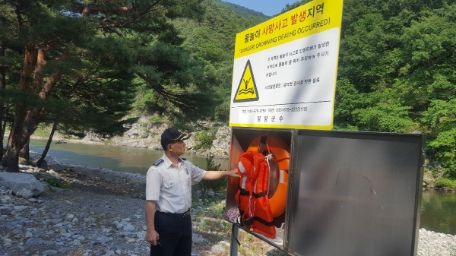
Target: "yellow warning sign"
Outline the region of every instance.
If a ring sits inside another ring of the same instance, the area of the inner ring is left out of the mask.
[[[233,101],[234,102],[239,102],[258,101],[259,97],[258,92],[255,81],[251,65],[250,60],[248,60],[246,65]]]

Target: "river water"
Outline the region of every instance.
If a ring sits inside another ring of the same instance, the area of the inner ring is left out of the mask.
[[[154,150],[139,148],[134,148],[118,146],[102,145],[93,145],[74,143],[53,143],[47,155],[54,157],[61,163],[84,165],[92,167],[100,167],[118,171],[145,174],[150,166],[163,155],[163,151],[159,150]],[[196,165],[202,168],[206,168],[206,158],[194,155],[185,155],[184,157],[191,161]],[[46,140],[32,140],[30,144],[30,150],[41,153],[45,146]],[[220,169],[228,169],[228,159],[214,159],[215,164],[221,164]]]
[[[47,155],[54,157],[63,163],[83,165],[94,167],[99,167],[124,172],[140,173],[145,175],[148,168],[162,155],[164,151],[145,149],[124,147],[118,146],[65,143],[61,144],[57,143],[53,143]],[[433,191],[423,191],[422,198],[420,220],[420,228],[424,228],[432,231],[456,235],[456,218],[454,214],[456,211],[456,194],[452,194]],[[205,157],[193,155],[185,155],[184,157],[203,169],[207,166]],[[46,141],[42,140],[31,140],[30,150],[40,153],[43,151]],[[220,164],[220,169],[228,169],[228,159],[218,159],[214,159],[216,164]]]

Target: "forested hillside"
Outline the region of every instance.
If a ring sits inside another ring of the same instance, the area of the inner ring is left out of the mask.
[[[449,177],[456,178],[456,0],[439,0],[435,1],[415,0],[396,1],[392,0],[344,0],[337,88],[336,93],[334,129],[391,132],[418,132],[426,134],[427,138],[426,154],[430,160],[430,168],[437,161]]]
[[[200,119],[226,122],[228,118],[234,44],[235,34],[270,18],[259,13],[216,0],[170,0],[146,1],[72,2],[58,0],[54,1],[0,1],[0,106],[1,136],[9,126],[13,136],[9,140],[8,150],[17,156],[40,123],[54,124],[60,132],[77,133],[90,129],[99,133],[112,134],[123,124],[118,119],[132,110],[154,114],[157,122],[166,120],[185,126],[189,121]],[[439,165],[449,178],[456,178],[456,1],[452,0],[344,0],[335,109],[334,129],[391,132],[419,132],[427,135],[427,155],[431,167]],[[286,8],[290,10],[309,1],[303,0]]]
[[[229,113],[229,97],[231,89],[232,64],[234,53],[234,40],[237,33],[267,20],[269,17],[236,5],[216,0],[206,0],[201,3],[204,13],[199,19],[180,18],[173,21],[183,40],[182,47],[192,62],[198,68],[199,82],[198,93],[193,94],[193,98],[189,98],[188,91],[179,100],[193,106],[193,108],[181,108],[176,111],[176,105],[167,100],[157,102],[154,90],[147,90],[147,85],[143,85],[140,89],[143,93],[139,93],[135,105],[135,109],[140,111],[159,112],[168,119],[172,119],[176,122],[180,122],[180,126],[185,126],[187,119],[200,119],[227,122]]]

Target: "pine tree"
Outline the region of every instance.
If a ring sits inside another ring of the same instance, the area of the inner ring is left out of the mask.
[[[164,60],[173,59],[173,63],[179,62],[171,53],[182,42],[169,20],[179,17],[197,18],[201,15],[200,0],[116,1],[89,1],[79,2],[59,0],[55,1],[22,0],[0,2],[0,35],[2,48],[5,52],[0,61],[0,66],[7,65],[6,83],[13,85],[14,90],[27,96],[19,101],[15,101],[2,94],[2,103],[9,101],[13,103],[15,115],[8,140],[7,171],[18,171],[18,159],[21,151],[28,143],[30,137],[41,122],[51,123],[56,120],[68,129],[79,130],[91,128],[108,132],[129,107],[135,91],[135,78],[142,75],[144,80],[152,81],[157,91],[166,84],[177,79],[173,74],[182,67],[171,65],[167,66],[155,55],[161,52],[145,51],[158,45],[167,50],[161,53]],[[141,70],[155,70],[145,76]],[[159,62],[148,62],[147,58],[152,58]]]

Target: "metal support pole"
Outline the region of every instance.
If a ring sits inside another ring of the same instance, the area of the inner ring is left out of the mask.
[[[231,242],[230,247],[230,256],[237,256],[238,254],[238,241],[237,239],[239,231],[239,227],[235,224],[232,224]]]

